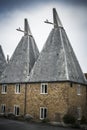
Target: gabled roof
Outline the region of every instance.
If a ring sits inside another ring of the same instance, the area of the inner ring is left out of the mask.
[[[41,53],[40,53],[39,57],[32,70],[30,74],[30,79],[29,77],[30,82],[47,82],[64,81],[70,81],[79,83],[83,83],[84,85],[85,81],[84,76],[81,69],[74,52],[69,41],[65,31],[60,20],[58,15],[57,14],[56,9],[53,9],[53,15],[54,27],[50,33],[46,42],[43,48]]]
[[[1,75],[4,70],[6,66],[6,61],[2,48],[0,44],[0,77]]]
[[[25,22],[24,35],[20,41],[13,54],[6,68],[1,77],[1,81],[0,82],[3,83],[13,83],[22,82],[26,82],[26,80],[30,73],[33,66],[39,55],[39,52],[34,39],[31,33],[28,23],[27,19],[25,19]]]

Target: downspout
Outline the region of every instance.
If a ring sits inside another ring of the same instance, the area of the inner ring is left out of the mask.
[[[86,87],[86,118],[87,116],[87,85]]]
[[[26,111],[27,101],[26,103],[27,97],[27,83],[25,83],[25,89],[24,102],[24,115],[26,115]]]

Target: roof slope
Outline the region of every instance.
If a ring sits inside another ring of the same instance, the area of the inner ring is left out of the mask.
[[[1,77],[1,81],[0,82],[3,83],[13,83],[22,82],[26,82],[27,77],[28,77],[31,70],[33,66],[39,55],[39,52],[33,37],[30,30],[27,19],[25,19],[25,28],[24,35],[20,41],[16,49],[15,50],[13,55],[6,68]]]
[[[0,77],[1,75],[4,70],[6,66],[6,61],[2,48],[0,44]]]
[[[59,18],[55,9],[53,9],[53,13],[54,27],[49,35],[49,36],[44,46],[42,51],[39,56],[39,57],[32,70],[30,76],[30,82],[46,82],[63,81],[72,81],[80,83],[85,83],[85,80],[81,69],[76,57],[68,39],[68,38],[64,29]]]

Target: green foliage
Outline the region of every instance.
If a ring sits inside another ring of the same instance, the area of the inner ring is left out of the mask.
[[[48,123],[49,121],[50,120],[46,118],[42,120],[42,123]]]
[[[82,124],[86,124],[87,122],[86,117],[84,116],[82,116],[80,124],[81,123]]]
[[[27,114],[24,116],[24,120],[28,122],[33,120],[33,116],[29,114]]]
[[[69,124],[75,124],[76,120],[76,119],[73,115],[69,114],[65,114],[67,115],[64,115],[63,119],[64,123]]]
[[[15,117],[16,116],[12,113],[8,113],[7,116],[8,119],[14,119]]]

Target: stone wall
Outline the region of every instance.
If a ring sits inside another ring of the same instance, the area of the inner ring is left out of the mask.
[[[40,107],[46,107],[48,111],[48,118],[51,120],[55,120],[55,118],[56,114],[60,114],[60,119],[61,117],[61,116],[65,114],[67,110],[68,104],[68,93],[69,85],[66,83],[48,83],[48,94],[41,94],[40,91],[41,84],[40,83],[38,84],[31,84],[27,86],[27,111],[26,109],[27,113],[29,113],[35,117],[33,118],[39,119],[40,117]]]
[[[21,84],[21,90],[20,88],[21,93],[20,94],[16,94],[15,91],[15,84],[9,84],[11,85],[7,85],[7,92],[8,93],[4,94],[1,93],[2,85],[0,85],[0,108],[1,108],[1,104],[5,104],[6,106],[6,110],[7,114],[9,112],[14,112],[14,105],[19,105],[20,110],[20,114],[24,114],[24,107],[25,95],[24,97],[25,93],[25,85],[23,84]],[[0,110],[1,112],[1,109]]]
[[[31,84],[27,86],[27,108],[26,112],[29,113],[35,117],[33,118],[39,119],[40,117],[40,107],[47,107],[48,113],[48,118],[51,120],[60,121],[64,115],[65,114],[72,109],[73,111],[77,111],[77,108],[80,107],[81,107],[82,111],[82,114],[86,114],[84,113],[86,110],[86,106],[85,108],[86,102],[86,87],[82,85],[81,86],[81,95],[77,95],[77,90],[78,84],[72,84],[72,88],[70,83],[48,83],[48,94],[40,94],[40,88],[41,84]],[[75,112],[74,114],[76,114]]]
[[[69,110],[68,108],[69,112],[70,112],[75,115],[77,115],[77,109],[80,108],[81,108],[81,116],[85,115],[86,113],[86,86],[82,85],[80,85],[81,91],[80,89],[81,93],[82,94],[77,94],[78,85],[80,84],[72,84],[72,87],[69,87],[69,91],[68,95],[69,99]]]
[[[77,95],[77,90],[78,84],[74,84],[74,82],[71,87],[71,83],[67,82],[61,82],[57,83],[48,83],[48,93],[46,94],[41,94],[41,83],[27,84],[21,84],[21,90],[20,94],[15,94],[15,84],[12,84],[8,85],[7,92],[7,94],[1,94],[1,84],[0,87],[0,105],[2,104],[6,104],[6,112],[11,111],[9,112],[13,112],[14,110],[14,105],[19,105],[20,107],[20,115],[29,114],[33,116],[35,120],[39,120],[40,118],[40,107],[46,107],[47,109],[47,118],[51,120],[52,121],[61,121],[62,117],[68,112],[73,112],[73,114],[76,114],[77,107],[81,107],[82,111],[82,115],[85,114],[86,108],[86,86],[82,85],[81,86],[81,95]],[[26,94],[26,99],[25,97]]]

